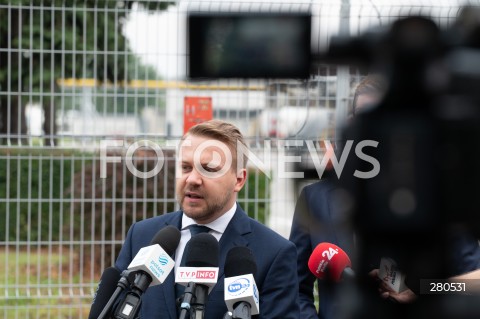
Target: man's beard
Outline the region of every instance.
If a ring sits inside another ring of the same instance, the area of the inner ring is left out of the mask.
[[[185,200],[185,196],[182,197],[182,202],[179,203],[182,211],[186,214],[185,215],[195,220],[201,220],[212,217],[219,212],[229,208],[225,207],[229,200],[229,198],[225,196],[221,196],[216,200],[212,203],[211,201],[207,201],[204,196],[204,201],[207,207],[200,212],[199,213],[196,207],[190,208],[191,207],[186,207],[181,203]]]

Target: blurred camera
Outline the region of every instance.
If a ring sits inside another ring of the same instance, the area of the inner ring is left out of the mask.
[[[310,51],[311,14],[307,13],[226,13],[205,13],[189,13],[187,20],[188,30],[188,75],[190,79],[237,78],[295,78],[304,79],[310,77],[311,56]]]

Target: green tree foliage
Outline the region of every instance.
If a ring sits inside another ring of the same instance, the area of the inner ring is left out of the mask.
[[[45,114],[45,134],[53,137],[55,133],[55,92],[58,92],[57,83],[58,78],[92,78],[116,84],[131,79],[135,74],[129,71],[129,66],[136,61],[130,50],[126,39],[121,32],[134,1],[93,0],[8,0],[0,2],[0,91],[8,94],[0,94],[0,136],[5,144],[7,135],[16,136],[12,143],[21,141],[21,135],[26,133],[24,110],[25,104],[34,102],[43,104]],[[142,1],[141,5],[152,11],[163,10],[171,3],[158,1]],[[52,137],[49,144],[55,144]]]

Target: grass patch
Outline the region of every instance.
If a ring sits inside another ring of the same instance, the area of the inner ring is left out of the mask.
[[[44,251],[30,253],[21,251],[17,254],[14,249],[10,249],[8,253],[4,250],[0,252],[0,259],[2,262],[0,265],[0,283],[6,284],[8,285],[19,284],[23,285],[40,283],[48,283],[47,279],[41,280],[41,277],[53,271],[48,269],[48,265],[54,265],[67,266],[68,258],[65,254],[49,254]],[[53,277],[55,280],[60,279],[57,274],[53,272],[55,275]],[[17,273],[21,276],[17,277],[11,275]],[[44,275],[37,273],[40,271],[44,271]]]
[[[79,276],[74,276],[68,271],[71,261],[69,257],[70,253],[66,250],[61,254],[45,250],[17,251],[12,247],[8,251],[3,247],[0,251],[0,299],[0,315],[6,318],[83,318],[88,315],[91,300],[92,287],[91,283],[82,284],[79,280]]]

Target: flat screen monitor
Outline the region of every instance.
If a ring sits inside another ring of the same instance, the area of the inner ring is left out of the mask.
[[[187,69],[188,77],[192,79],[199,78],[298,78],[304,79],[310,77],[311,43],[311,13],[247,13],[189,13],[188,18],[188,54]]]

